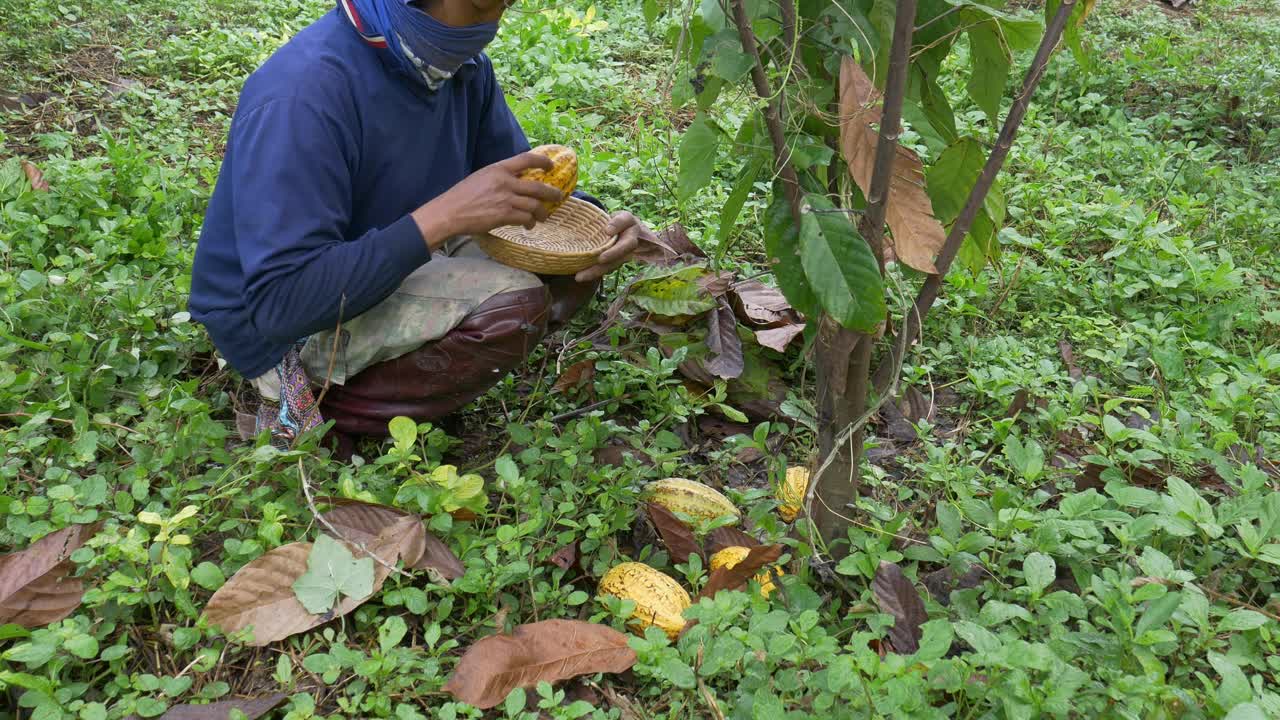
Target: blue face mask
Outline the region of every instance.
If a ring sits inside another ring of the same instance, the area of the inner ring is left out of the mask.
[[[499,23],[493,22],[461,27],[448,26],[410,4],[411,0],[339,0],[339,4],[358,32],[370,44],[388,49],[407,75],[434,91],[454,75],[466,61],[477,56],[496,36]]]

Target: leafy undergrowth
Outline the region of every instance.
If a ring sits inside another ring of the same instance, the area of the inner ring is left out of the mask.
[[[0,718],[156,718],[177,705],[259,698],[239,710],[285,718],[482,717],[443,689],[466,647],[497,632],[545,620],[588,620],[624,631],[631,607],[594,593],[606,570],[628,559],[650,563],[696,594],[709,580],[697,554],[678,564],[644,519],[639,489],[662,476],[696,477],[725,491],[756,540],[785,547],[775,593],[725,590],[686,611],[693,624],[674,642],[655,627],[630,639],[631,670],[517,690],[488,715],[526,718],[1041,717],[1278,717],[1280,566],[1280,326],[1278,77],[1276,4],[1211,1],[1176,12],[1156,2],[1100,9],[1089,25],[1095,65],[1086,71],[1065,53],[1054,60],[1001,182],[1009,206],[1002,264],[975,275],[957,269],[904,369],[903,394],[874,424],[867,494],[851,511],[851,555],[836,564],[815,562],[810,545],[777,515],[772,483],[809,459],[811,387],[800,342],[759,350],[773,379],[790,385],[771,424],[742,423],[732,394],[701,396],[644,325],[598,319],[639,268],[618,274],[595,309],[462,415],[435,426],[399,427],[396,442],[364,444],[352,464],[336,463],[315,438],[286,454],[236,435],[240,388],[184,311],[191,253],[242,77],[329,3],[298,0],[92,3],[0,0],[0,229],[0,545],[27,555],[0,557],[0,686]],[[675,148],[693,113],[673,108],[667,17],[647,26],[639,3],[519,3],[492,51],[512,104],[534,142],[571,141],[580,154],[584,188],[662,228],[678,220],[720,270],[758,276],[766,182],[749,193],[739,225],[721,230],[718,215],[733,187],[730,174],[680,202]],[[346,548],[324,551],[344,573],[303,583],[315,609],[381,586],[350,612],[259,648],[215,627],[204,613],[213,595],[254,560],[323,537],[303,487],[316,495],[383,503],[416,515],[464,566],[373,575]],[[730,134],[748,112],[744,93],[724,93],[709,115]],[[957,107],[962,124],[986,121],[976,108]],[[41,171],[49,189],[32,183],[21,160]],[[724,141],[715,167],[735,169]],[[917,649],[901,632],[920,622]]]

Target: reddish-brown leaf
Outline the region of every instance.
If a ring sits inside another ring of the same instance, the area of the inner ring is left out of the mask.
[[[1073,348],[1069,341],[1064,339],[1059,341],[1058,346],[1061,356],[1067,368],[1069,377],[1073,380],[1079,380],[1084,376],[1081,370],[1075,363]]]
[[[680,563],[686,562],[690,556],[695,555],[702,556],[702,550],[691,528],[681,521],[669,510],[663,506],[649,501],[645,506],[648,517],[671,555],[673,562]]]
[[[779,290],[754,280],[747,280],[733,286],[734,309],[745,323],[768,327],[780,323],[793,321],[792,314],[795,312],[790,304]]]
[[[874,596],[882,611],[893,616],[896,624],[889,630],[889,641],[893,651],[902,654],[911,654],[918,650],[922,632],[921,625],[928,620],[923,601],[917,589],[895,563],[881,562],[874,578],[872,587]]]
[[[228,720],[232,710],[238,710],[245,714],[249,720],[254,720],[264,715],[282,703],[288,696],[282,693],[279,693],[264,697],[227,700],[203,705],[183,705],[172,707],[159,720]]]
[[[397,558],[403,561],[407,569],[420,570],[435,569],[448,581],[466,574],[463,564],[444,542],[426,530],[418,516],[398,508],[343,498],[321,497],[318,501],[338,506],[322,515],[348,540],[360,542],[367,547],[385,532],[392,548],[393,557],[380,557],[390,563],[395,563]]]
[[[890,241],[894,255],[906,265],[926,273],[937,273],[934,260],[945,241],[946,231],[934,215],[931,201],[925,190],[925,178],[921,161],[915,153],[895,143],[896,154],[886,208],[886,220],[892,233]],[[871,126],[880,120],[880,96],[863,70],[850,56],[842,58],[840,84],[841,146],[850,175],[865,195],[869,192],[878,142],[878,131]]]
[[[723,526],[714,529],[707,535],[706,550],[709,556],[729,547],[744,547],[751,548],[762,545],[757,539],[736,527]]]
[[[548,559],[549,563],[566,570],[578,564],[579,558],[579,551],[578,542],[574,541],[559,548]]]
[[[1026,409],[1030,397],[1028,391],[1024,388],[1020,388],[1015,394],[1005,414],[1005,418],[1013,418]]]
[[[595,374],[595,360],[584,360],[567,367],[554,384],[552,390],[554,392],[563,393],[572,388],[584,387],[591,383]]]
[[[720,568],[712,571],[705,586],[699,594],[699,598],[705,597],[712,598],[721,590],[732,590],[742,587],[763,568],[775,562],[781,557],[784,548],[781,544],[767,545],[756,545],[751,548],[748,554],[742,561],[730,568]]]
[[[83,583],[78,579],[70,577],[77,567],[68,558],[100,529],[101,523],[89,525],[73,525],[45,536],[22,551],[0,556],[0,624],[12,623],[31,628],[49,624],[68,617],[80,604],[83,593]]]
[[[627,636],[607,626],[575,620],[547,620],[518,626],[512,634],[493,635],[480,640],[467,649],[444,688],[456,698],[481,709],[488,709],[499,705],[514,688],[532,688],[542,681],[553,683],[586,674],[625,672],[636,663],[636,654],[628,645]]]
[[[764,347],[772,349],[778,352],[785,352],[787,347],[795,338],[803,333],[806,327],[804,323],[794,323],[771,328],[760,329],[755,331],[755,336],[757,343]]]
[[[50,186],[39,167],[29,161],[23,160],[21,163],[22,168],[33,190],[39,192],[49,192]]]
[[[657,233],[655,240],[642,238],[633,255],[633,259],[647,264],[659,266],[670,266],[706,258],[706,254],[690,240],[685,230],[678,222]]]
[[[707,371],[714,376],[725,379],[731,379],[740,377],[745,367],[742,344],[737,332],[737,322],[732,310],[722,298],[716,310],[708,313],[708,331],[706,339],[709,355],[704,364]]]
[[[697,279],[698,285],[710,295],[717,298],[723,296],[728,293],[732,285],[734,278],[733,273],[726,271],[719,271],[715,272],[709,272]]]
[[[933,403],[927,398],[914,386],[907,386],[902,395],[902,411],[904,418],[910,422],[918,424],[922,421],[933,421],[935,414],[935,408]]]

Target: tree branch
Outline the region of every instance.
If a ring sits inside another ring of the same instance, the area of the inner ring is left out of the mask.
[[[939,295],[942,283],[961,245],[1003,165],[1026,113],[1035,90],[1060,39],[1077,0],[1062,0],[1061,4],[1048,25],[1040,45],[1024,79],[1022,87],[1007,115],[996,142],[960,214],[955,221],[935,262],[938,272],[927,278],[915,300],[915,310],[905,318],[901,332],[905,335],[904,341],[896,344],[904,354],[918,336],[924,319]],[[883,359],[875,374],[875,387],[880,389],[888,386],[893,368],[901,366],[902,358],[895,349],[894,355]]]
[[[789,158],[781,115],[781,96],[774,98],[743,0],[731,0],[734,22],[738,31],[742,48],[753,60],[751,72],[754,87],[758,96],[765,101],[763,115],[774,149],[776,169],[783,181],[783,185],[791,210],[794,222],[797,228],[801,226],[803,204],[798,176]],[[793,0],[780,0],[785,25],[790,24],[791,31],[787,35],[787,57],[793,57],[795,50],[795,12]]]

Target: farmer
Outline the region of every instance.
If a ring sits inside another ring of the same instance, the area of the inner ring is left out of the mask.
[[[562,325],[591,298],[602,276],[620,266],[651,231],[627,211],[614,214],[606,231],[617,237],[592,266],[576,275],[546,279],[499,264],[468,239],[503,225],[531,226],[548,215],[539,201],[560,199],[558,189],[516,177],[525,168],[551,169],[550,160],[528,152],[529,143],[504,99],[484,48],[494,39],[508,0],[339,0],[338,7],[290,40],[247,80],[233,119],[224,160],[198,243],[191,280],[190,311],[207,329],[219,353],[261,396],[256,427],[285,442],[331,418],[340,434],[383,435],[395,415],[426,421],[453,412],[485,392],[524,360],[546,333]],[[315,397],[328,379],[320,408]]]

